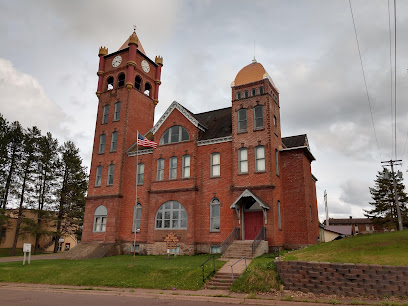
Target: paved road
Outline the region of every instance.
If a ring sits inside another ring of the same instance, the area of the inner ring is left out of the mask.
[[[289,302],[285,302],[277,300],[266,300],[239,298],[220,296],[196,295],[185,295],[181,293],[172,294],[171,291],[162,292],[137,289],[108,289],[100,288],[92,290],[78,289],[80,287],[73,287],[69,288],[52,286],[22,284],[0,283],[0,305],[4,306],[15,305],[45,305],[77,306],[84,305],[91,306],[95,305],[99,306],[104,305],[146,305],[157,306],[161,305],[176,306],[180,305],[185,306],[197,306],[212,305],[235,304],[264,305],[274,305],[297,306],[305,305],[316,306],[316,303]]]

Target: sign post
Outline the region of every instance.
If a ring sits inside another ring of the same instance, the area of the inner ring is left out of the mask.
[[[23,261],[23,265],[25,265],[26,260],[26,256],[28,252],[28,264],[30,264],[31,258],[31,244],[29,243],[24,243],[23,248],[24,257]]]
[[[170,256],[170,250],[173,250],[174,254],[174,257],[176,257],[176,252],[179,240],[175,233],[172,232],[168,234],[167,235],[164,239],[165,243],[166,241],[167,249],[167,258],[171,257]]]

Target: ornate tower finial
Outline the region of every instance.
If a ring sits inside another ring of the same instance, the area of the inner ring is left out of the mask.
[[[128,45],[133,44],[137,46],[138,46],[139,40],[138,42],[138,38],[135,32],[133,32],[131,36],[130,34]]]
[[[254,41],[254,56],[252,62],[252,63],[256,63],[257,62],[255,56],[255,39]]]
[[[135,25],[133,25],[134,31],[132,32],[136,33],[136,30],[137,26]]]
[[[155,59],[155,63],[159,65],[163,66],[163,56],[162,58],[159,54],[159,56],[156,56]]]
[[[104,46],[100,47],[99,52],[99,56],[104,56],[108,54],[108,48],[106,47],[102,47]]]

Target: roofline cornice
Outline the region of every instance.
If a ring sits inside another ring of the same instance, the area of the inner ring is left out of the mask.
[[[301,149],[306,150],[307,153],[312,161],[315,160],[316,160],[312,153],[311,154],[310,150],[308,146],[299,146],[297,147],[287,148],[283,148],[279,151],[289,151]]]

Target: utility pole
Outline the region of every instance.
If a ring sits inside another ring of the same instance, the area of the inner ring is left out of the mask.
[[[388,161],[384,161],[380,163],[387,164],[386,166],[390,166],[393,180],[394,198],[394,203],[396,208],[398,221],[398,230],[401,231],[403,230],[402,219],[401,213],[398,200],[397,184],[394,171],[394,165],[401,165],[402,160],[390,160]]]
[[[324,194],[325,209],[326,217],[326,226],[329,226],[329,216],[328,211],[327,198],[327,194],[325,189]]]

